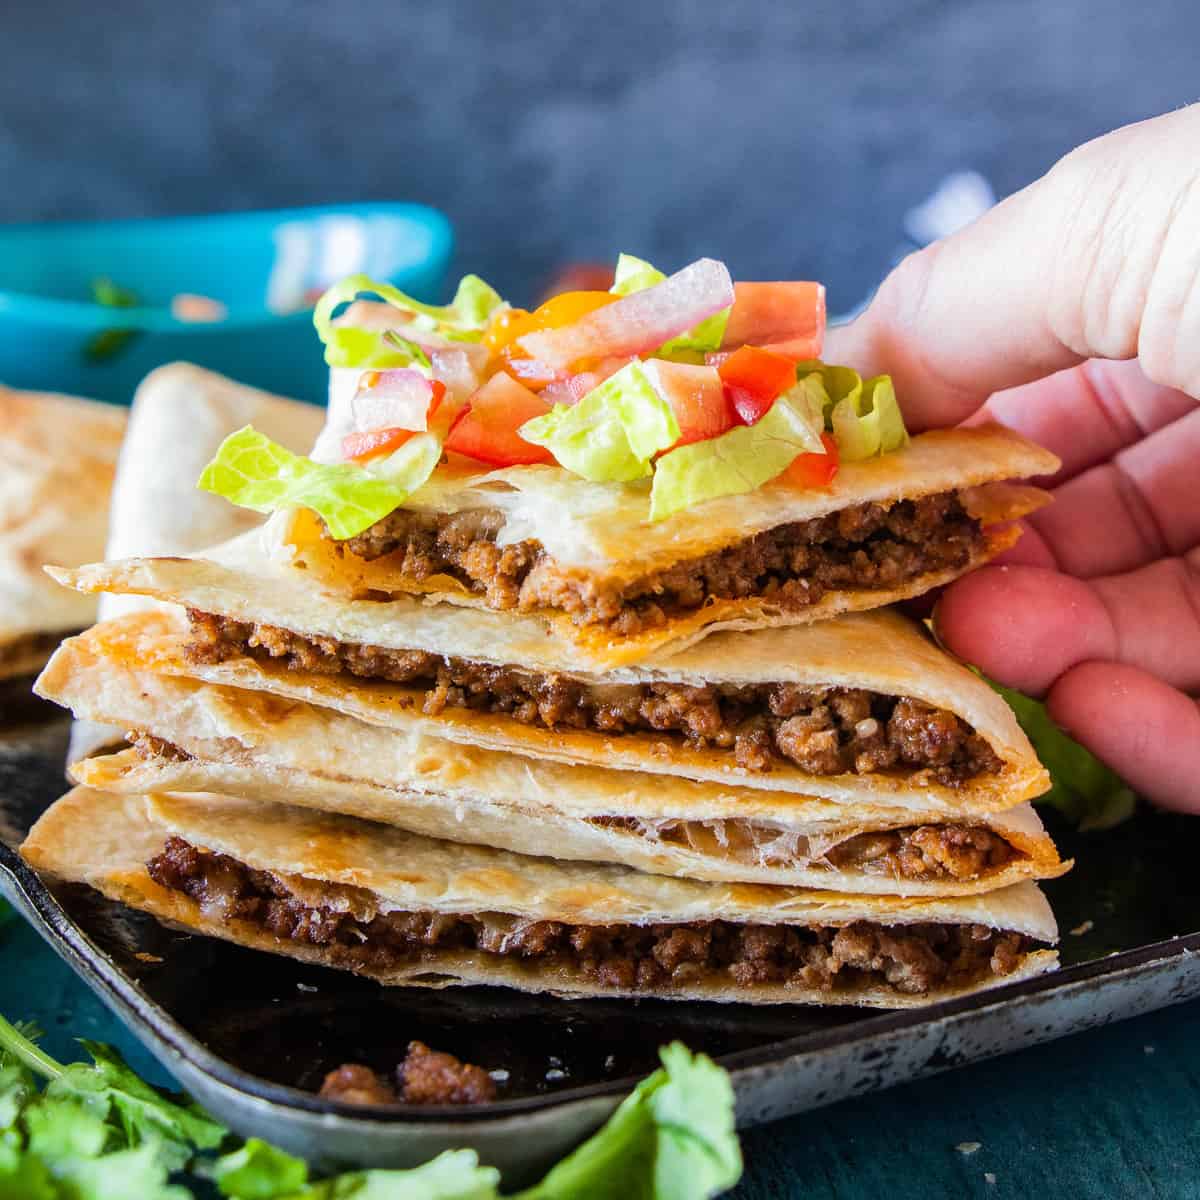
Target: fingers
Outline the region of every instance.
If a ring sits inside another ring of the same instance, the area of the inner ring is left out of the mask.
[[[1180,391],[1149,381],[1137,361],[1115,362],[1093,360],[1030,384],[995,393],[969,423],[995,420],[1053,451],[1064,463],[1052,482],[1061,483],[1092,467],[1111,459],[1116,453],[1199,408],[1200,401]]]
[[[1200,708],[1195,701],[1139,668],[1108,662],[1088,662],[1070,669],[1052,688],[1046,701],[1050,716],[1069,734],[1120,775],[1136,791],[1162,806],[1200,813]]]
[[[1001,682],[1032,695],[1044,695],[1069,669],[1089,660],[1116,661],[1151,672],[1172,686],[1188,692],[1200,690],[1200,565],[1176,557],[1121,575],[1086,582],[1042,567],[1020,565],[983,568],[947,587],[933,615],[938,635],[951,650]]]
[[[1200,162],[1193,150],[1200,140],[1200,105],[1108,134],[1070,154],[1045,177],[1009,199],[959,234],[906,259],[888,278],[863,316],[846,328],[830,331],[828,359],[847,362],[865,372],[891,372],[911,429],[957,424],[979,408],[990,394],[1041,378],[1090,358],[1128,359],[1138,355],[1150,378],[1200,396],[1200,240],[1193,235],[1200,222]]]
[[[1200,544],[1200,510],[1196,463],[1200,463],[1200,406],[1193,412],[1116,455],[1112,461],[1090,469],[1055,490],[1055,503],[1033,515],[1031,522],[1052,553],[1060,569],[1085,578],[1130,571],[1165,556],[1185,553]]]

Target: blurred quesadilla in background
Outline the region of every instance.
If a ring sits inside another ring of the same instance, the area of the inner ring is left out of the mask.
[[[0,386],[0,679],[36,673],[63,635],[89,626],[96,616],[96,601],[91,597],[67,593],[41,570],[46,563],[73,567],[92,560],[105,544],[110,494],[126,418],[125,410],[107,404],[56,394],[17,391]]]
[[[223,541],[262,523],[259,515],[230,505],[194,486],[200,471],[226,436],[250,421],[269,431],[272,438],[300,453],[313,443],[325,418],[322,408],[252,388],[192,364],[180,362],[159,367],[143,380],[135,395],[113,485],[105,554],[111,557],[139,554],[180,555]],[[123,732],[78,721],[73,729],[68,758],[73,761],[120,741]],[[105,596],[100,599],[98,619],[153,605],[152,601],[124,596]],[[46,587],[56,599],[65,593],[47,578]]]

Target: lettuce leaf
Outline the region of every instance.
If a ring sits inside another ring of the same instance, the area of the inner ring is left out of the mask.
[[[477,275],[463,276],[451,304],[443,306],[426,304],[415,300],[391,285],[373,280],[365,274],[354,274],[331,286],[315,305],[313,316],[314,325],[325,347],[325,362],[331,366],[349,366],[378,369],[410,365],[415,359],[402,336],[390,338],[389,331],[369,330],[333,324],[335,309],[362,293],[372,293],[399,310],[411,315],[414,329],[426,329],[451,340],[478,342],[493,311],[505,304],[499,294]]]
[[[692,329],[666,343],[655,354],[666,357],[681,356],[690,360],[719,349],[727,326],[730,310],[724,309],[701,322]],[[622,252],[618,257],[611,293],[623,296],[652,287],[664,281],[668,277],[649,262]]]
[[[1130,818],[1136,807],[1135,793],[1117,775],[1055,724],[1041,702],[988,679],[990,684],[1009,704],[1043,764],[1050,773],[1052,785],[1049,791],[1036,799],[1035,804],[1053,806],[1084,831],[1109,829]]]
[[[549,1172],[539,1184],[518,1195],[517,1200],[677,1200],[704,1200],[734,1186],[742,1174],[742,1160],[734,1125],[734,1096],[727,1074],[703,1054],[694,1055],[677,1041],[659,1051],[663,1067],[644,1080],[623,1102],[602,1129]]]
[[[852,368],[815,362],[798,364],[799,383],[809,394],[811,400],[825,414],[826,426],[837,442],[840,458],[845,461],[856,461],[876,456],[900,448],[908,442],[908,436],[889,376],[878,376],[865,381]]]
[[[651,494],[650,520],[656,521],[715,497],[752,492],[783,472],[801,453],[823,453],[821,409],[813,405],[811,395],[799,385],[780,397],[755,425],[737,427],[716,437],[682,446],[662,456],[656,464]]]
[[[546,447],[563,467],[589,480],[603,482],[626,482],[649,476],[653,456],[674,443],[681,434],[672,408],[654,387],[642,363],[632,361],[571,406],[556,404],[551,412],[526,422],[518,431],[524,440]]]
[[[381,477],[353,464],[324,465],[293,454],[248,425],[227,437],[201,475],[198,486],[238,505],[264,514],[295,505],[309,508],[323,518],[332,536],[339,540],[355,536],[400,506],[426,480],[438,462],[426,452],[408,450],[416,437],[384,462],[389,463],[407,449],[409,458],[402,459],[400,468]]]

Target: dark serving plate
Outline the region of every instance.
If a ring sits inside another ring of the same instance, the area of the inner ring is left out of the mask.
[[[1062,929],[1062,971],[960,1000],[902,1013],[664,1002],[565,1001],[488,989],[385,989],[353,977],[173,931],[78,886],[47,888],[11,849],[45,806],[64,790],[62,766],[69,723],[60,714],[27,697],[26,683],[0,694],[0,861],[0,887],[57,951],[200,1102],[239,1132],[261,1135],[323,1164],[412,1165],[447,1147],[473,1146],[513,1183],[561,1155],[603,1120],[636,1079],[655,1067],[657,1047],[675,1038],[714,1056],[733,1073],[740,1124],[761,1122],[1200,996],[1200,880],[1190,859],[1195,829],[1186,820],[1145,811],[1118,829],[1096,835],[1053,829],[1077,867],[1047,888]],[[487,1068],[502,1080],[496,1102],[468,1109],[427,1106],[360,1108],[320,1100],[313,1093],[326,1071],[345,1061],[363,1062],[390,1073],[413,1037]]]

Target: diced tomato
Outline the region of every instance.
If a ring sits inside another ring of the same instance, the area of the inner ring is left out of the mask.
[[[359,461],[370,459],[385,453],[389,453],[403,445],[416,431],[397,428],[390,428],[349,434],[342,439],[342,455],[344,460]]]
[[[736,421],[719,374],[713,367],[656,360],[646,368],[653,374],[657,389],[670,404],[680,428],[681,436],[672,448],[718,436],[734,426]]]
[[[768,411],[778,396],[793,386],[796,380],[796,364],[790,359],[753,346],[741,346],[721,362],[717,369],[738,422],[752,426]]]
[[[735,299],[725,331],[723,347],[732,347],[747,344],[765,347],[798,361],[820,357],[826,321],[825,294],[823,284],[806,282],[739,282],[734,285]]]
[[[446,449],[497,466],[527,465],[554,461],[549,451],[524,440],[516,431],[526,422],[551,410],[549,403],[504,372],[497,372],[472,396],[451,427],[445,443]]]
[[[342,456],[344,460],[363,461],[391,452],[403,445],[417,431],[401,428],[383,428],[347,434],[342,441]],[[431,397],[426,416],[427,423],[432,419],[447,392],[446,386],[440,380],[431,380]],[[363,387],[370,388],[374,383],[364,374],[362,382]],[[377,376],[378,372],[368,373]]]
[[[840,462],[837,445],[832,435],[828,433],[822,433],[821,440],[826,449],[824,454],[810,453],[800,454],[790,465],[784,473],[784,478],[798,487],[807,488],[827,487],[838,473]]]

